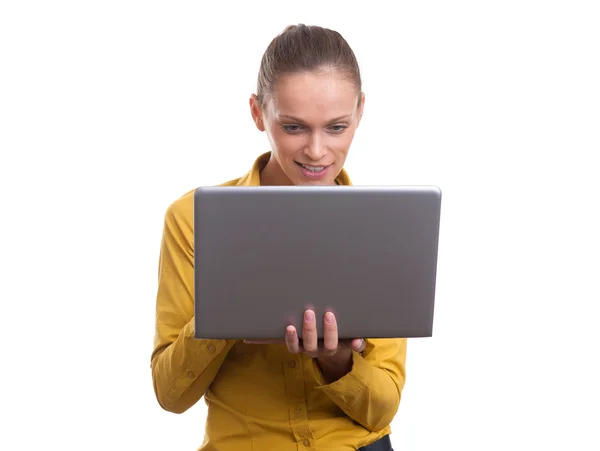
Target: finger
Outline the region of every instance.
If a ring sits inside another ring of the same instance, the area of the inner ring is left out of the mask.
[[[324,316],[324,348],[322,351],[323,354],[331,356],[335,354],[338,348],[338,332],[337,323],[334,314],[331,312],[326,312]]]
[[[352,342],[352,349],[356,351],[357,352],[363,352],[366,348],[366,341],[363,339],[354,339]]]
[[[315,315],[312,310],[306,310],[304,317],[302,333],[302,337],[304,352],[311,357],[316,357],[318,354],[318,339]]]
[[[287,345],[289,353],[296,354],[300,352],[300,346],[298,337],[297,332],[294,326],[289,326],[286,330],[286,334],[285,341]]]

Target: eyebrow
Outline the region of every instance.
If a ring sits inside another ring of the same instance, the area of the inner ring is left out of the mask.
[[[337,117],[329,121],[329,123],[337,122],[343,120],[343,119],[347,119],[352,117],[352,114],[347,114],[349,115],[345,115],[338,117]],[[298,122],[306,122],[300,119],[289,115],[281,114],[280,113],[279,117],[289,119]]]

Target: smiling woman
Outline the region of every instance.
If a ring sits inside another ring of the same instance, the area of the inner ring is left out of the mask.
[[[343,167],[355,133],[363,113],[365,97],[363,93],[359,67],[353,51],[339,33],[325,28],[300,26],[288,27],[284,33],[272,41],[263,57],[258,82],[257,93],[250,98],[250,107],[252,116],[258,129],[267,133],[272,150],[271,156],[261,175],[262,185],[333,184]]]
[[[151,360],[153,383],[158,402],[166,410],[182,414],[204,396],[209,408],[202,451],[223,450],[272,449],[280,451],[308,449],[391,451],[390,424],[398,409],[405,380],[406,339],[370,339],[338,340],[337,318],[330,312],[323,317],[324,337],[321,343],[317,336],[317,319],[312,309],[305,312],[302,328],[302,343],[294,326],[289,326],[281,340],[273,342],[252,342],[244,340],[210,340],[194,338],[194,300],[193,189],[171,204],[166,213],[160,257],[158,292],[156,302],[156,335]],[[250,97],[250,111],[257,128],[267,136],[272,151],[259,156],[248,173],[221,186],[296,185],[351,185],[350,178],[343,168],[363,111],[365,102],[358,63],[348,43],[338,32],[320,27],[299,25],[289,27],[271,42],[263,56],[258,80],[257,93]]]

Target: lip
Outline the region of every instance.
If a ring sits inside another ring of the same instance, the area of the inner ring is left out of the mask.
[[[313,179],[316,179],[323,178],[327,173],[332,164],[330,164],[326,166],[324,166],[322,170],[317,172],[311,171],[303,167],[301,163],[297,162],[295,162],[305,177]],[[310,166],[314,167],[318,165],[311,165],[305,164],[305,166]],[[320,165],[318,166],[322,166],[324,165]]]

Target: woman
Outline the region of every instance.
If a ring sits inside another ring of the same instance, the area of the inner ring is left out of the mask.
[[[390,424],[398,409],[405,378],[406,339],[361,339],[338,341],[335,317],[330,313],[325,316],[325,337],[320,348],[317,342],[315,312],[307,311],[304,318],[302,346],[292,325],[280,342],[255,342],[232,340],[194,340],[193,295],[193,190],[171,204],[166,213],[160,259],[155,341],[151,361],[154,388],[159,404],[168,411],[182,414],[204,396],[208,409],[205,437],[202,450],[238,451],[247,450],[349,450],[390,451]],[[365,97],[361,89],[360,71],[353,52],[341,35],[329,29],[301,25],[288,27],[270,43],[262,59],[258,80],[257,93],[250,98],[250,111],[257,128],[267,135],[272,150],[258,157],[248,174],[223,184],[229,186],[284,185],[350,185],[350,179],[343,167],[355,133],[363,113]]]

